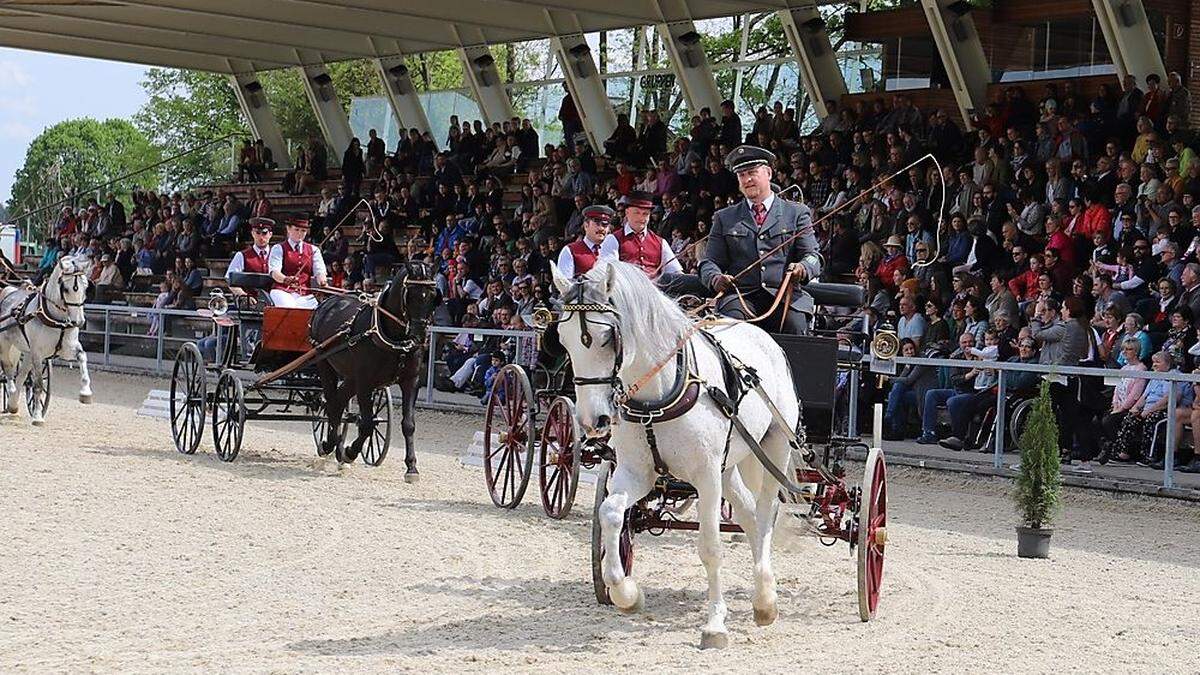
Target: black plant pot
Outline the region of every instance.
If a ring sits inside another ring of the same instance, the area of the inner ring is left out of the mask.
[[[1028,558],[1045,559],[1049,557],[1050,541],[1053,530],[1046,528],[1017,527],[1018,543],[1017,555],[1021,558]]]

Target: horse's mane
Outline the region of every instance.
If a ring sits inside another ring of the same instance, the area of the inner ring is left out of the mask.
[[[623,341],[628,362],[634,351],[643,351],[653,359],[661,358],[673,352],[684,334],[691,326],[692,321],[676,302],[661,292],[639,267],[619,261],[607,261],[597,264],[584,277],[597,283],[603,288],[611,271],[613,278],[609,292],[612,304],[617,311]]]

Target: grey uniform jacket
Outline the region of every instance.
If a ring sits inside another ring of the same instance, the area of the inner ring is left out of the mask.
[[[811,210],[805,205],[783,199],[776,195],[762,227],[757,227],[748,204],[744,199],[715,213],[704,255],[699,264],[701,282],[711,290],[714,278],[722,274],[736,275],[749,266],[754,266],[737,280],[738,287],[744,292],[762,288],[774,295],[781,286],[789,265],[797,262],[804,265],[810,280],[818,278],[822,269],[822,261],[812,222]],[[798,288],[793,294],[791,305],[793,309],[811,314],[814,308],[812,296]],[[803,233],[758,264],[758,258],[796,235],[798,231]]]

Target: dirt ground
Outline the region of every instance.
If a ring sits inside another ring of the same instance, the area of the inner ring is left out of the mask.
[[[317,461],[307,427],[250,424],[240,458],[223,464],[212,453],[210,428],[196,456],[177,454],[166,421],[137,417],[134,412],[149,388],[165,388],[165,381],[95,374],[96,404],[76,403],[66,375],[58,378],[46,428],[36,429],[24,417],[0,416],[0,518],[0,671],[243,672],[382,671],[530,671],[777,672],[815,667],[836,672],[1062,672],[1200,672],[1196,659],[1200,508],[1178,503],[1071,491],[1054,535],[1051,561],[1026,561],[1015,558],[1014,512],[1004,483],[900,469],[891,472],[889,540],[881,605],[875,622],[858,622],[853,561],[845,549],[801,540],[776,548],[781,617],[773,627],[756,628],[751,618],[749,553],[745,543],[728,542],[726,561],[731,647],[719,653],[697,650],[703,614],[703,571],[690,534],[638,537],[635,573],[646,593],[646,612],[632,617],[595,603],[590,582],[589,541],[591,488],[581,486],[574,513],[564,523],[546,519],[532,491],[515,512],[492,507],[479,469],[462,467],[456,458],[483,422],[477,417],[418,411],[420,484],[404,484],[400,449],[379,469],[357,466],[339,471]]]

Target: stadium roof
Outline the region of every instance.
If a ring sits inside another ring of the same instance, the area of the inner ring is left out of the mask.
[[[818,0],[465,0],[0,0],[0,46],[146,64],[228,73],[240,73],[343,60],[407,54],[485,44],[493,44],[651,24],[695,20],[821,4]]]

